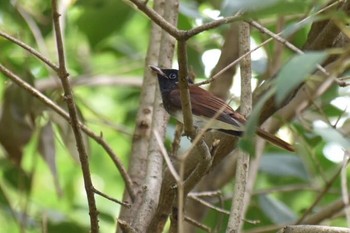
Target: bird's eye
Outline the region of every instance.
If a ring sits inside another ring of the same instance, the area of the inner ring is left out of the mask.
[[[176,78],[176,74],[174,73],[170,73],[168,77],[170,78],[168,79],[175,79]]]

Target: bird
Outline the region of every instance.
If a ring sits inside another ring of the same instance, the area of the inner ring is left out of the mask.
[[[247,119],[241,114],[233,109],[224,101],[206,90],[201,88],[190,81],[188,81],[188,86],[194,127],[201,128],[209,127],[210,130],[216,130],[234,136],[242,136],[244,132]],[[181,104],[179,84],[179,72],[175,69],[162,69],[151,64],[150,69],[157,74],[158,81],[162,100],[165,110],[179,122],[183,123],[183,114]],[[275,145],[289,151],[294,152],[293,146],[287,142],[268,132],[260,128],[256,128],[256,133],[257,135]]]

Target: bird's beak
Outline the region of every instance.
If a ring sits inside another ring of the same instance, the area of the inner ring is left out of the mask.
[[[150,67],[149,65],[150,69],[159,75],[161,75],[163,77],[168,78],[166,74],[158,67],[156,66],[150,65]]]

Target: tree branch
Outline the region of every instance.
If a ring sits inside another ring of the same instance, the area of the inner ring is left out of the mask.
[[[347,233],[350,231],[348,230],[350,229],[341,227],[323,226],[303,225],[294,226],[290,225],[291,226],[286,226],[284,227],[276,233]]]
[[[66,112],[54,102],[39,91],[24,81],[22,79],[0,64],[0,72],[1,72],[19,86],[30,93],[30,94],[38,99],[51,109],[53,110],[66,120],[66,121],[70,123],[70,115]],[[110,147],[101,136],[96,134],[87,127],[83,123],[79,122],[79,125],[84,133],[93,139],[102,146],[102,147],[107,153],[114,163],[120,172],[124,180],[125,184],[130,196],[135,196],[133,188],[132,181],[122,163],[118,157],[113,151]]]
[[[245,212],[243,210],[246,208],[243,206],[249,204],[245,202],[247,179],[248,181],[249,161],[249,155],[239,149],[238,153],[235,188],[232,201],[232,205],[227,229],[226,231],[227,233],[240,232],[243,226],[243,220]],[[252,108],[252,101],[251,78],[252,74],[251,67],[251,56],[244,56],[240,63],[241,71],[241,106],[240,110],[243,115],[249,115]],[[242,22],[239,27],[239,53],[244,54],[250,51],[250,31],[249,24]]]
[[[71,124],[74,134],[78,151],[84,180],[85,190],[87,195],[87,199],[89,208],[90,222],[91,232],[95,233],[99,232],[98,215],[98,211],[97,211],[90,171],[88,157],[85,145],[81,134],[76,106],[74,100],[69,81],[69,75],[66,68],[63,40],[61,33],[61,31],[59,19],[60,15],[58,11],[57,0],[51,0],[52,9],[52,13],[54,29],[56,37],[57,53],[58,51],[59,68],[57,73],[61,81],[70,117]]]
[[[45,57],[33,48],[21,41],[5,33],[0,31],[0,36],[16,44],[26,50],[31,54],[32,54],[40,60],[42,61],[50,67],[56,72],[58,72],[59,68],[58,66],[53,63],[47,58]]]

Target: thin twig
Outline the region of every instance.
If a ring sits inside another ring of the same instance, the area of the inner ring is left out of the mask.
[[[205,231],[210,233],[211,232],[212,232],[210,228],[210,227],[207,226],[187,216],[185,216],[185,221],[187,221],[187,222],[192,224],[197,227]]]
[[[181,39],[184,39],[186,40],[204,31],[210,30],[211,29],[216,28],[224,24],[226,24],[238,21],[242,19],[242,15],[241,13],[237,13],[236,15],[212,21],[196,27],[187,31],[184,31],[183,34],[184,34],[183,38],[181,36]]]
[[[181,33],[180,32],[175,26],[167,21],[160,15],[154,10],[148,7],[147,6],[143,1],[135,0],[131,0],[129,1],[136,5],[139,9],[140,10],[148,16],[151,20],[162,28],[175,38],[178,38]]]
[[[185,193],[184,189],[185,171],[185,161],[183,158],[185,157],[180,157],[180,168],[179,175],[180,173],[180,178],[177,182],[177,186],[178,206],[178,217],[177,219],[178,223],[177,228],[178,226],[178,233],[185,233],[184,230],[184,226],[183,221],[185,220],[184,213]]]
[[[314,186],[309,184],[290,184],[292,185],[287,185],[283,186],[270,188],[257,190],[252,193],[252,195],[264,195],[278,192],[279,193],[285,192],[289,192],[305,190],[317,192],[319,192],[319,188],[312,187]]]
[[[222,74],[232,67],[240,62],[244,57],[248,56],[255,51],[259,49],[273,40],[276,37],[271,37],[261,43],[253,49],[243,54],[238,58],[229,64],[224,68],[210,78],[202,82],[196,83],[196,85],[204,85],[210,83],[220,77],[221,75]],[[315,16],[323,12],[337,4],[338,4],[342,1],[337,1],[323,8],[311,15],[310,15],[297,23],[296,25],[298,25],[302,24],[306,21]],[[276,34],[274,35],[278,36],[281,36],[287,30],[283,30]]]
[[[333,177],[327,182],[326,183],[324,188],[319,194],[312,204],[303,214],[296,222],[295,224],[299,224],[304,222],[303,221],[312,211],[317,204],[321,201],[323,197],[328,191],[336,180],[340,174],[342,170],[342,167],[340,167]]]
[[[19,86],[29,92],[30,94],[38,99],[51,109],[60,115],[64,119],[70,123],[70,119],[69,114],[50,99],[43,94],[39,91],[24,81],[19,77],[9,70],[0,64],[0,72],[1,72]],[[92,131],[85,125],[79,121],[79,125],[84,133],[93,139],[104,148],[104,149],[113,161],[120,172],[125,182],[128,191],[130,196],[134,198],[135,194],[133,188],[132,181],[123,165],[121,161],[108,144],[101,136],[96,134]]]
[[[128,203],[121,201],[118,200],[109,196],[108,195],[103,193],[95,188],[93,188],[93,192],[107,199],[123,206],[129,208],[132,206]]]
[[[298,54],[304,54],[304,52],[282,37],[278,34],[276,34],[271,31],[257,22],[255,21],[248,21],[248,23],[256,28],[262,32],[270,36],[275,40],[286,46],[288,48],[294,52]],[[329,74],[324,67],[323,67],[319,64],[317,64],[316,68],[324,74],[324,75],[329,76]]]
[[[158,132],[154,130],[153,131],[153,132],[157,141],[162,155],[163,155],[164,159],[166,162],[168,168],[176,181],[178,182],[180,181],[180,177],[172,163],[170,158],[162,142],[162,140]]]
[[[51,0],[53,22],[56,39],[57,50],[59,63],[59,68],[57,71],[58,77],[60,78],[64,92],[65,98],[67,105],[70,118],[71,126],[76,140],[76,144],[79,155],[80,162],[83,175],[84,183],[89,209],[91,233],[99,233],[98,215],[91,176],[88,157],[86,147],[84,144],[84,141],[82,137],[79,123],[79,119],[73,95],[69,81],[69,75],[66,66],[64,48],[60,22],[59,19],[60,15],[58,11],[57,0]]]
[[[309,216],[304,220],[303,220],[302,224],[306,224],[315,225],[319,224],[324,221],[330,219],[338,214],[342,212],[343,208],[345,208],[344,202],[342,198],[339,199],[330,203],[323,207],[320,207],[317,211],[317,212],[312,214]]]
[[[222,213],[229,216],[230,212],[224,209],[217,207],[214,205],[197,197],[193,195],[189,195],[189,199],[190,198],[202,204],[203,205],[208,207],[220,213]]]
[[[189,193],[189,196],[202,197],[210,197],[221,196],[222,194],[223,193],[219,190],[215,191],[211,191],[197,192],[193,192]]]
[[[58,72],[59,68],[58,66],[53,63],[47,58],[41,54],[33,48],[21,41],[11,36],[4,32],[0,31],[0,36],[18,45],[32,54],[40,60],[42,61],[50,67],[56,72]]]
[[[350,153],[347,151],[344,152],[344,157],[342,166],[341,177],[341,185],[342,197],[344,204],[344,211],[346,218],[347,222],[347,226],[350,227],[350,211],[349,200],[349,196],[347,182],[347,167],[349,160]]]
[[[232,23],[233,22],[242,19],[241,13],[236,15],[212,21],[199,26],[187,31],[185,30],[180,30],[175,27],[175,26],[168,22],[160,15],[155,11],[147,6],[144,2],[137,0],[129,0],[133,3],[154,22],[158,24],[162,29],[166,31],[175,38],[179,41],[181,40],[185,41],[194,36],[202,32],[210,29],[215,28],[224,24]]]

